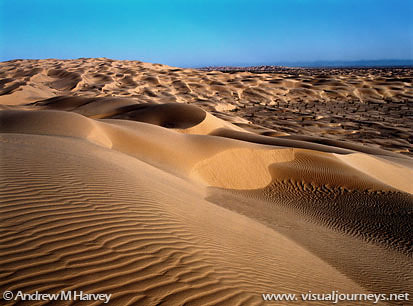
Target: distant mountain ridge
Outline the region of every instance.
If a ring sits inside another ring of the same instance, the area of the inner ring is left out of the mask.
[[[301,62],[291,63],[291,68],[292,67],[316,67],[314,68],[321,67],[400,67],[413,66],[413,60],[405,59],[386,59],[382,60],[368,60],[346,61],[321,61],[305,62]]]
[[[275,69],[286,68],[387,68],[402,67],[413,68],[413,60],[407,59],[389,59],[385,60],[368,60],[346,61],[327,61],[295,62],[281,62],[268,64],[254,65],[219,66],[200,67],[201,70],[211,70],[211,68],[217,68],[217,70],[245,70],[266,71]]]

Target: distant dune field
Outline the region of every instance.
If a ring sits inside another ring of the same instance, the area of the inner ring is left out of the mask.
[[[201,71],[140,62],[103,59],[51,60],[19,60],[0,63],[0,221],[0,291],[55,292],[62,290],[82,290],[89,293],[112,293],[110,305],[264,305],[262,293],[323,293],[335,290],[344,293],[413,293],[413,152],[413,112],[412,73],[410,69],[332,70],[288,70],[272,73]],[[371,305],[371,302],[358,302],[354,305]]]

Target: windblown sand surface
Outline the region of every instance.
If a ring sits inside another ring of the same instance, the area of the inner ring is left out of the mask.
[[[261,293],[325,293],[337,290],[342,293],[413,293],[413,224],[412,91],[411,70],[373,71],[358,74],[298,75],[211,72],[175,68],[157,64],[103,59],[79,59],[75,60],[22,60],[0,63],[0,142],[1,217],[0,244],[0,290],[53,293],[62,290],[80,290],[90,293],[112,293],[111,305],[249,305],[272,304],[262,300]]]

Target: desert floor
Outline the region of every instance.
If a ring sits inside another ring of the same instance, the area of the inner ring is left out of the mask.
[[[17,60],[0,63],[0,290],[52,293],[67,290],[113,294],[109,305],[264,305],[262,293],[326,293],[336,289],[341,293],[413,293],[413,104],[412,69],[280,69],[274,72],[238,71],[225,72],[178,68],[135,61],[84,58],[73,60]],[[68,302],[44,302],[26,305],[62,305]],[[327,305],[313,300],[309,305]],[[17,304],[1,300],[2,305]]]

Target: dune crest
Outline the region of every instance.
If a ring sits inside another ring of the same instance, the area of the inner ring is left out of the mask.
[[[70,103],[78,104],[71,111],[91,111],[110,116],[110,111],[100,112],[101,107],[115,108],[109,104],[120,105],[133,101],[138,104],[151,103],[160,104],[178,102],[197,106],[226,121],[248,126],[255,125],[264,133],[269,131],[278,134],[309,136],[317,135],[346,142],[367,144],[374,147],[403,153],[412,156],[412,126],[409,122],[413,121],[412,69],[406,68],[332,69],[281,68],[273,72],[239,72],[203,71],[195,69],[186,69],[157,64],[144,63],[139,61],[122,61],[103,58],[82,58],[74,60],[47,59],[43,60],[16,60],[0,63],[0,105],[20,105],[45,100],[57,107],[58,101],[63,96],[70,97]],[[85,96],[90,100],[83,106],[79,105]],[[97,103],[93,103],[94,98],[98,98]]]

